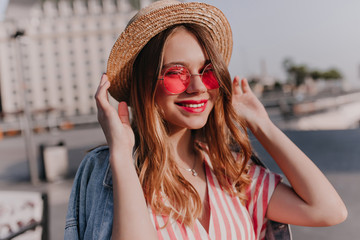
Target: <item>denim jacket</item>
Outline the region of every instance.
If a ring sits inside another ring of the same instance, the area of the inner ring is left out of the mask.
[[[68,205],[68,210],[66,220],[64,240],[89,240],[93,239],[100,240],[104,240],[111,239],[113,216],[113,204],[112,177],[109,160],[109,152],[108,147],[104,146],[95,149],[88,153],[80,165],[76,175],[74,181]],[[266,235],[265,239],[270,240],[276,239],[287,240],[291,240],[291,234],[289,225],[270,221],[268,221]],[[257,164],[263,165],[256,157],[253,161]]]
[[[109,161],[109,154],[108,147],[100,147],[88,153],[81,163],[75,177],[68,205],[68,210],[66,220],[64,239],[67,240],[77,240],[84,239],[89,240],[94,239],[98,240],[107,239],[111,239],[113,216],[113,202],[112,179]]]

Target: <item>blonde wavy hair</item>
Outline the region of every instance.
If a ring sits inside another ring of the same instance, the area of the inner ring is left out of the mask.
[[[238,196],[243,203],[247,200],[244,191],[250,180],[246,170],[247,163],[251,155],[251,149],[244,121],[238,117],[232,106],[232,87],[231,78],[226,65],[214,47],[211,37],[202,27],[194,24],[183,24],[171,27],[152,38],[137,56],[133,67],[130,95],[130,103],[133,119],[132,124],[135,134],[135,161],[139,178],[147,203],[156,214],[164,215],[177,220],[187,225],[192,225],[202,212],[202,203],[194,187],[182,176],[171,155],[166,124],[155,102],[155,95],[157,84],[157,79],[161,70],[163,55],[163,47],[166,40],[178,27],[183,27],[195,35],[206,52],[213,66],[220,85],[218,98],[205,126],[200,129],[192,130],[192,139],[195,149],[206,151],[210,158],[213,170],[223,189],[233,196]],[[236,160],[232,152],[232,146],[236,146],[240,151]],[[201,147],[196,141],[203,142],[206,148]]]

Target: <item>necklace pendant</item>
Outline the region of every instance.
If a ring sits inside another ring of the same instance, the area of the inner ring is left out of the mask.
[[[195,170],[196,169],[191,169],[192,174],[195,178],[198,174]]]

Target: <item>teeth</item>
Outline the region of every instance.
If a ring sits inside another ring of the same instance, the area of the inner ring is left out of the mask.
[[[197,108],[202,107],[206,104],[205,103],[202,103],[198,104],[181,104],[182,106],[190,108]]]

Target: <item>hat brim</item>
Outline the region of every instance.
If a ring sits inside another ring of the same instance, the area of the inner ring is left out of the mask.
[[[133,64],[138,54],[145,45],[157,34],[174,25],[186,23],[192,23],[202,26],[209,31],[218,50],[222,56],[226,64],[229,64],[232,51],[232,34],[230,26],[224,14],[218,9],[213,6],[203,3],[189,2],[187,3],[177,3],[162,7],[135,18],[126,28],[117,39],[110,53],[107,65],[107,74],[111,84],[109,91],[112,97],[119,101],[125,101],[129,103],[130,91],[130,84]]]

